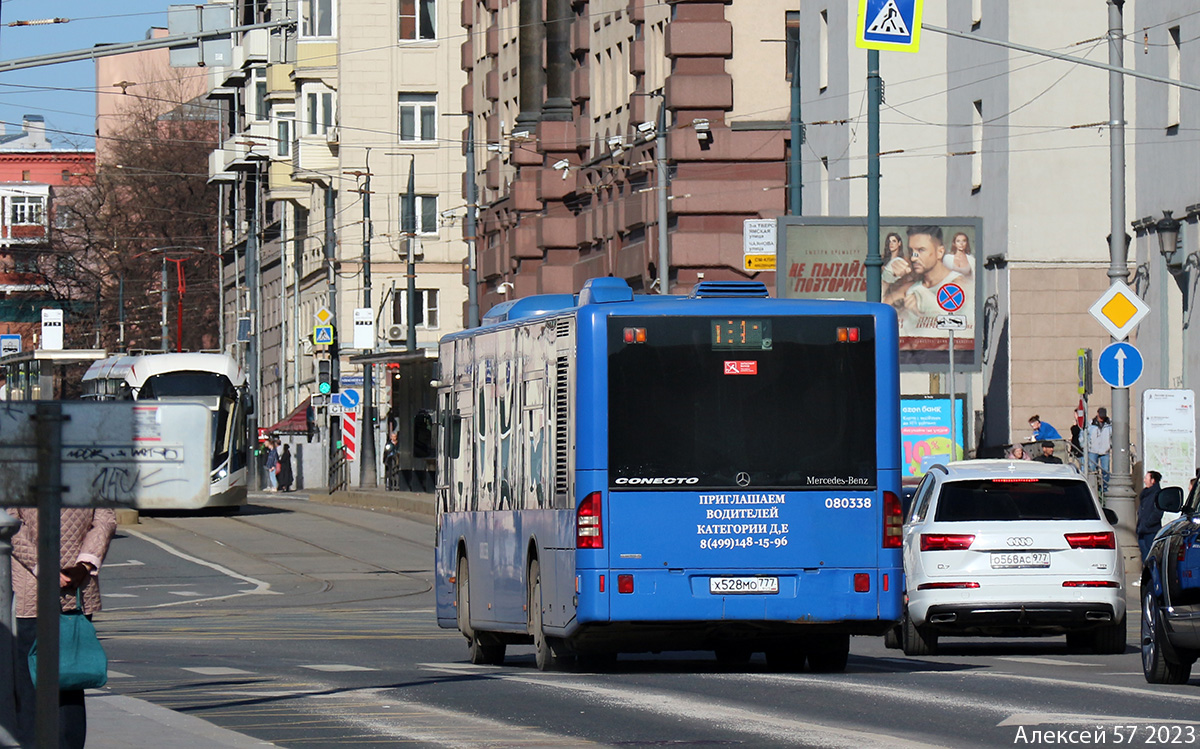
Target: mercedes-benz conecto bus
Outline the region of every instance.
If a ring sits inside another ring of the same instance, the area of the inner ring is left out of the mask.
[[[440,432],[436,543],[436,602],[438,623],[466,635],[473,663],[502,663],[509,643],[532,643],[540,669],[577,656],[603,662],[618,653],[669,650],[711,650],[723,661],[742,662],[758,651],[782,668],[844,669],[851,635],[882,635],[901,615],[902,582],[897,318],[890,307],[873,303],[770,299],[765,285],[753,283],[700,283],[690,296],[635,296],[623,279],[591,279],[579,294],[535,296],[503,303],[489,313],[480,327],[441,339],[438,403]]]
[[[246,377],[240,365],[229,355],[210,353],[164,353],[110,357],[93,363],[82,378],[83,398],[101,400],[162,400],[177,399],[205,402],[212,414],[212,443],[209,491],[188,501],[176,500],[157,502],[152,506],[138,506],[144,510],[187,510],[214,507],[236,507],[247,503],[247,414]]]

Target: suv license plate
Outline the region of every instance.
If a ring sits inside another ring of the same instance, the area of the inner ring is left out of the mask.
[[[710,593],[715,594],[777,594],[779,590],[779,582],[777,577],[711,577],[710,582]]]
[[[1048,568],[1050,564],[1050,554],[1046,552],[1025,552],[1021,553],[991,553],[991,568],[996,569],[1039,568]]]

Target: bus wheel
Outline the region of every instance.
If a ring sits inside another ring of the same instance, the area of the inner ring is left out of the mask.
[[[807,648],[807,654],[809,665],[813,672],[830,673],[845,671],[849,654],[850,638],[848,634],[818,635],[810,639]]]
[[[528,622],[529,632],[533,639],[536,665],[539,670],[548,671],[557,669],[559,665],[559,659],[552,646],[550,639],[544,634],[542,614],[543,610],[539,562],[535,560],[530,564],[529,573],[529,589]]]
[[[723,666],[732,667],[744,666],[750,661],[753,653],[748,647],[729,645],[725,645],[715,648],[715,655],[717,662]]]
[[[475,632],[470,623],[469,581],[468,564],[465,556],[459,556],[456,574],[456,611],[458,628],[467,639],[471,663],[479,665],[502,665],[505,657],[506,645],[495,640],[492,634]]]

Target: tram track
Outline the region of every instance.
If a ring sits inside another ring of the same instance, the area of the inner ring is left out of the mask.
[[[304,549],[362,566],[366,575],[375,574],[395,575],[415,583],[417,589],[384,595],[363,597],[338,601],[338,605],[375,602],[409,598],[432,591],[432,569],[401,569],[337,549],[309,537],[270,526],[270,514],[229,515],[219,521],[226,521],[283,539]],[[338,580],[328,577],[324,577],[310,569],[301,569],[280,559],[278,554],[259,553],[245,544],[230,545],[228,535],[198,523],[188,522],[195,518],[176,515],[157,515],[150,518],[153,522],[216,545],[234,549],[243,556],[295,576],[312,581],[321,587],[315,593],[328,593],[338,588]],[[305,508],[301,502],[289,503],[285,505],[273,503],[260,506],[306,514],[334,524],[385,539],[390,542],[417,544],[422,542],[408,536],[387,531],[375,526],[336,516],[331,513]],[[300,608],[311,606],[310,602],[289,602],[285,600],[272,605],[276,608]],[[150,529],[143,528],[140,532],[145,533]]]

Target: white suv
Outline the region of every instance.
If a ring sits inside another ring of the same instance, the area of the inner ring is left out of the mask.
[[[928,655],[936,652],[939,635],[1067,635],[1068,644],[1102,653],[1124,653],[1126,641],[1126,613],[1123,564],[1108,511],[1102,511],[1087,481],[1071,467],[1011,460],[973,460],[934,466],[917,489],[904,528],[903,554],[906,585],[906,603],[898,639],[907,655]]]

